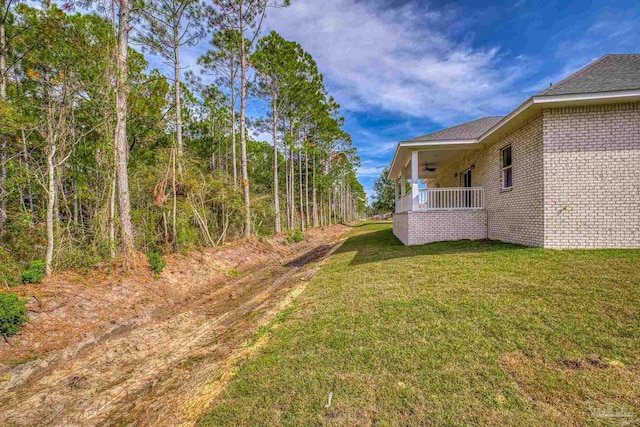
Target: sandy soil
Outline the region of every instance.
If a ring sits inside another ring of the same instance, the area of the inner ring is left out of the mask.
[[[237,363],[260,347],[261,341],[253,342],[257,328],[272,321],[276,313],[288,305],[317,269],[318,263],[339,246],[339,238],[347,227],[335,226],[309,232],[304,242],[287,245],[282,237],[264,241],[250,240],[184,256],[176,255],[169,258],[165,270],[159,279],[153,279],[143,261],[126,271],[108,265],[85,275],[67,273],[22,291],[29,299],[31,322],[22,334],[0,348],[0,425],[31,426],[95,426],[99,425],[164,426],[193,425],[230,378]]]

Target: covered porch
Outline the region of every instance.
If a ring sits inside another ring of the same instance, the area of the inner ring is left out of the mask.
[[[473,187],[472,170],[460,176],[461,186],[457,187],[435,188],[421,188],[420,183],[427,184],[429,180],[435,177],[446,162],[452,160],[461,155],[475,144],[453,144],[449,145],[435,144],[424,144],[423,146],[407,147],[400,145],[388,176],[395,182],[395,213],[443,209],[484,209],[484,191],[482,187]]]
[[[487,237],[487,220],[484,202],[484,189],[480,187],[473,187],[472,171],[460,175],[460,187],[428,188],[428,183],[433,180],[447,163],[463,155],[466,151],[477,147],[477,142],[436,142],[408,142],[399,144],[388,177],[395,181],[395,194],[394,233],[405,245],[413,245],[445,240],[480,239]]]

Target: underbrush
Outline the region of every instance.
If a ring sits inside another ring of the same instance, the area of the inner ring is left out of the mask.
[[[14,259],[8,251],[0,247],[0,284],[9,287],[16,286],[19,282],[21,271],[23,267],[18,261]]]
[[[0,296],[0,335],[6,338],[7,337],[16,334],[22,327],[22,325],[28,321],[26,305],[26,299],[20,299],[16,293],[2,293]]]
[[[290,229],[292,230],[288,230],[287,242],[290,243],[296,243],[300,242],[304,240],[304,235],[300,229]]]
[[[163,257],[161,253],[154,251],[152,251],[147,254],[150,268],[153,272],[156,277],[160,275],[166,265],[166,262]]]
[[[45,275],[45,264],[44,260],[35,260],[30,262],[28,268],[22,272],[22,283],[40,283]]]

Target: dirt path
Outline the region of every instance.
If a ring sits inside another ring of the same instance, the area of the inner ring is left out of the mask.
[[[29,375],[14,375],[0,392],[0,425],[31,426],[96,426],[100,425],[171,426],[193,425],[232,375],[236,362],[255,350],[256,346],[248,344],[259,326],[271,322],[277,312],[281,310],[299,293],[318,268],[318,263],[339,246],[340,240],[315,247],[302,255],[283,263],[274,262],[251,269],[241,276],[188,303],[169,307],[155,320],[136,326],[118,326],[91,345],[84,346],[73,355],[67,354],[71,349],[61,350],[65,357],[52,357],[24,365]]]

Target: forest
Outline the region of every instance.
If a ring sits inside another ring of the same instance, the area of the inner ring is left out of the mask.
[[[314,58],[295,42],[265,30],[264,20],[270,9],[288,7],[288,1],[262,0],[151,0],[115,0],[43,4],[0,0],[0,281],[9,286],[33,280],[39,270],[46,275],[67,269],[91,266],[108,259],[131,260],[140,253],[151,255],[220,245],[242,237],[261,237],[288,231],[292,235],[306,229],[351,221],[361,216],[366,207],[366,195],[355,174],[359,161],[336,101],[329,95]],[[194,65],[183,60],[195,45],[208,47]],[[151,57],[166,65],[160,70],[149,67]]]

